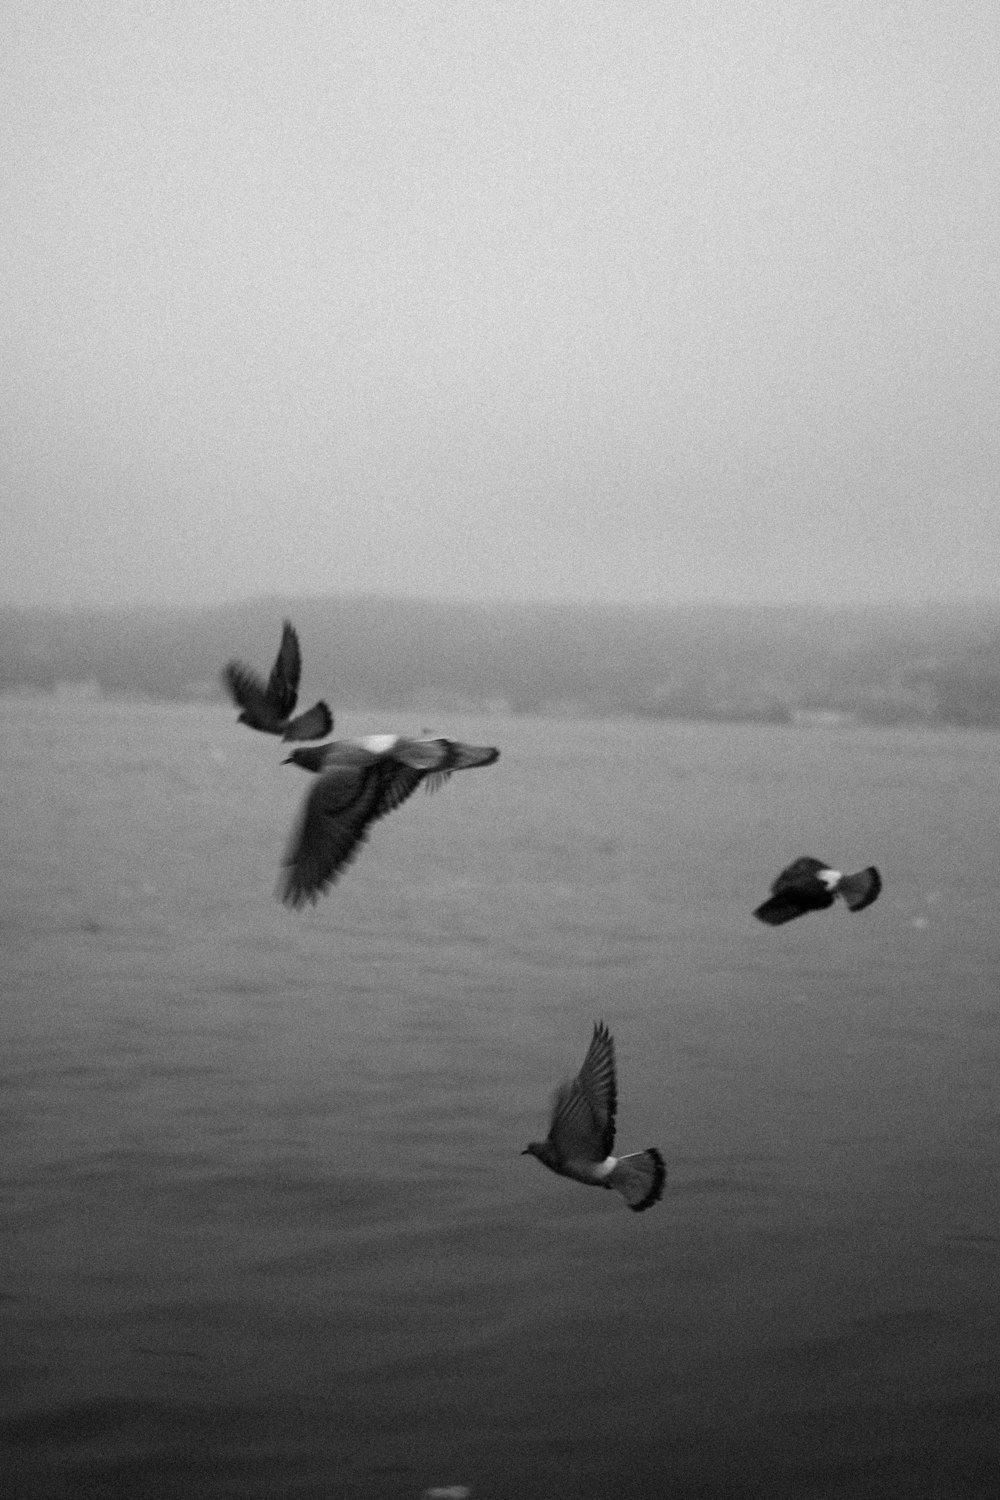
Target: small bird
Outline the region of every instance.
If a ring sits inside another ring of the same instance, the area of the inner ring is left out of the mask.
[[[852,912],[859,912],[876,900],[882,888],[882,881],[878,871],[873,865],[853,874],[844,874],[813,857],[799,857],[777,876],[771,887],[772,896],[753,911],[753,915],[766,924],[779,925],[812,911],[832,907],[837,894],[841,895]]]
[[[429,791],[443,784],[454,771],[494,764],[500,753],[496,747],[466,745],[446,738],[413,739],[388,734],[341,740],[293,751],[285,760],[317,774],[318,780],[307,795],[283,863],[285,872],[279,894],[293,909],[316,901],[353,858],[373,822],[399,806],[424,781]]]
[[[301,669],[301,655],[297,632],[287,619],[283,625],[281,645],[266,685],[258,674],[237,661],[230,661],[223,671],[223,679],[235,703],[242,710],[237,721],[262,732],[280,735],[285,741],[321,739],[332,732],[334,721],[327,704],[322,700],[296,719],[290,718],[296,706]]]
[[[553,1171],[583,1184],[619,1190],[632,1210],[640,1213],[661,1199],[667,1174],[663,1158],[656,1148],[616,1158],[611,1153],[614,1143],[617,1099],[614,1042],[604,1022],[595,1024],[592,1040],[578,1077],[561,1085],[554,1097],[549,1132],[545,1141],[530,1143],[522,1153],[534,1156]]]

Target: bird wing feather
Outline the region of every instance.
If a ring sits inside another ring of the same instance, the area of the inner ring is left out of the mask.
[[[268,699],[265,684],[256,672],[237,661],[230,661],[223,670],[223,679],[235,703],[247,716],[248,720],[253,727],[276,730],[278,726],[272,706]]]
[[[784,889],[772,896],[754,910],[753,916],[767,925],[781,925],[801,915],[811,909],[808,903],[803,902],[793,889]]]
[[[380,818],[400,806],[416,789],[427,773],[387,759],[374,768],[378,783],[378,791],[371,815],[372,820]]]
[[[284,621],[281,644],[267,684],[266,695],[273,712],[279,720],[286,720],[292,713],[296,705],[301,671],[301,654],[297,634],[290,622]]]
[[[605,1025],[601,1022],[596,1028],[582,1067],[576,1078],[560,1087],[554,1099],[549,1139],[564,1160],[578,1158],[601,1162],[611,1153],[614,1143],[617,1098],[613,1041]]]
[[[830,868],[826,863],[812,857],[804,856],[796,859],[780,872],[771,885],[772,894],[792,885],[818,878],[819,872]]]
[[[308,901],[315,902],[352,859],[365,837],[368,825],[377,814],[374,809],[380,792],[376,766],[338,765],[323,772],[307,795],[283,862],[285,872],[281,894],[284,901],[296,908]]]
[[[753,915],[759,920],[769,925],[780,925],[808,912],[827,908],[834,904],[829,882],[835,872],[824,862],[809,856],[803,856],[796,859],[780,872],[771,885],[771,897],[755,909]]]

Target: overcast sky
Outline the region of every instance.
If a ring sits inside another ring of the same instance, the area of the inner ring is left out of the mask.
[[[23,0],[5,5],[0,29],[0,303],[5,331],[0,369],[3,601],[19,603],[212,602],[272,592],[666,601],[1000,597],[1000,9],[994,0],[564,0],[314,0]]]

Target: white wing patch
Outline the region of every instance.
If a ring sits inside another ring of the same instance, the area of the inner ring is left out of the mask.
[[[399,741],[400,736],[392,734],[375,734],[360,738],[357,742],[365,749],[374,754],[384,754],[392,750]]]

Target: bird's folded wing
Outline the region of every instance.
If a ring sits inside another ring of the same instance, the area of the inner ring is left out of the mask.
[[[781,925],[803,914],[808,908],[791,890],[780,890],[752,912],[756,918],[767,925]]]
[[[772,893],[776,893],[785,887],[806,880],[818,878],[819,872],[828,868],[824,862],[812,857],[804,856],[798,858],[781,871],[772,884],[771,889]]]
[[[283,627],[281,644],[267,685],[266,694],[273,711],[282,720],[287,718],[294,710],[296,704],[301,670],[301,656],[297,633],[287,620]]]

